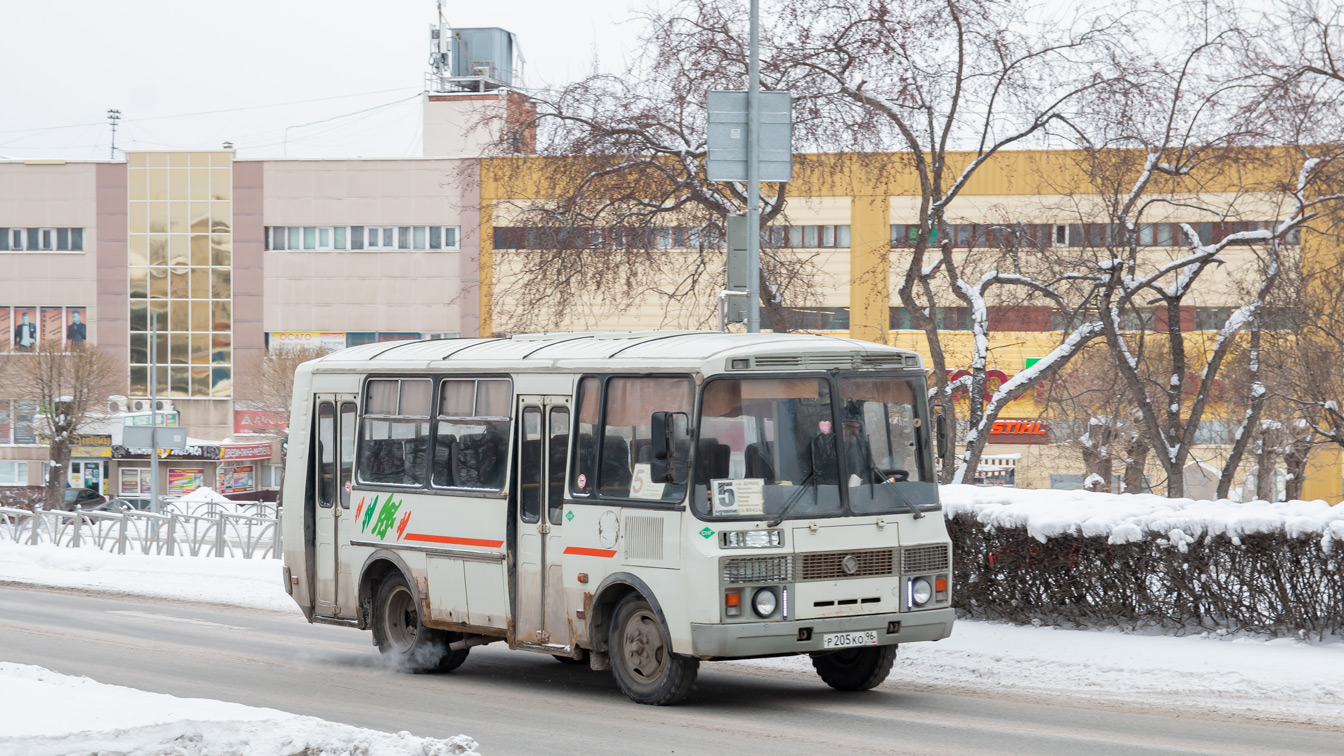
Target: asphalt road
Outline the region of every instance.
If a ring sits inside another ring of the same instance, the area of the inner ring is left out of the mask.
[[[548,657],[491,646],[474,648],[464,666],[449,674],[407,675],[384,668],[367,632],[307,624],[297,615],[0,586],[0,660],[36,665],[109,683],[186,697],[204,697],[284,710],[364,727],[440,738],[463,733],[480,741],[483,756],[546,754],[691,754],[783,756],[787,754],[1337,754],[1344,752],[1342,732],[1305,726],[1174,711],[1147,711],[1082,700],[1029,700],[1003,692],[901,687],[896,675],[876,691],[839,695],[809,673],[703,664],[695,693],[686,704],[668,708],[643,707],[625,700],[608,673],[556,662]]]

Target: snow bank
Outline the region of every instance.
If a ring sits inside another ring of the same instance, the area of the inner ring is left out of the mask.
[[[236,606],[297,613],[297,606],[284,590],[280,560],[146,555],[133,554],[119,555],[103,552],[93,547],[76,549],[49,545],[24,545],[0,541],[0,582],[8,582]]]
[[[1176,530],[1181,532],[1174,540],[1195,539],[1210,535],[1225,535],[1235,539],[1248,534],[1281,533],[1293,538],[1308,535],[1321,537],[1323,547],[1330,549],[1335,541],[1344,541],[1344,506],[1331,506],[1322,501],[1263,502],[1205,501],[1189,499],[1171,499],[1149,494],[1112,494],[1081,491],[1041,490],[953,485],[939,487],[947,518],[965,513],[990,528],[1022,528],[1039,541],[1066,535],[1104,537],[1112,544],[1134,543],[1155,534],[1171,538]]]
[[[6,692],[5,704],[0,710],[0,753],[16,756],[64,756],[75,753],[114,753],[129,756],[179,754],[186,756],[291,756],[296,753],[327,756],[478,756],[476,741],[462,734],[445,740],[415,737],[406,732],[390,734],[264,708],[204,699],[187,699],[99,683],[89,679],[59,674],[40,667],[0,662],[0,689]]]
[[[1114,629],[1101,631],[1010,625],[1005,623],[958,620],[951,637],[936,643],[902,644],[887,686],[929,686],[1016,695],[1064,696],[1164,707],[1169,711],[1203,710],[1329,725],[1344,725],[1344,643],[1314,644],[1288,639],[1265,640],[1208,635],[1177,637],[1124,633]],[[731,663],[812,672],[809,657],[787,658]]]

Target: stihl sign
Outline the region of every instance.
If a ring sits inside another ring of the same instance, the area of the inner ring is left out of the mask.
[[[990,430],[988,443],[1043,444],[1049,443],[1049,428],[1047,422],[1039,420],[1000,420],[993,423]]]

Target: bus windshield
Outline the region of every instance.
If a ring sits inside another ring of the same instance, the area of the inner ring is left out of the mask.
[[[927,420],[921,399],[925,388],[922,377],[847,374],[837,378],[728,378],[709,381],[703,391],[693,504],[697,516],[709,518],[795,519],[825,516],[885,514],[938,509],[936,486],[929,468]]]

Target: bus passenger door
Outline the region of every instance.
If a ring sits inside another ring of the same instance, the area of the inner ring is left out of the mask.
[[[313,478],[315,482],[315,613],[320,616],[334,617],[343,614],[352,614],[355,608],[354,601],[348,595],[353,589],[349,574],[342,579],[340,567],[341,520],[348,516],[355,447],[356,410],[353,396],[318,394],[315,417]]]
[[[560,529],[563,524],[563,489],[569,444],[570,412],[567,397],[521,396],[519,409],[520,425],[517,481],[516,618],[516,642],[525,645],[544,645],[558,649],[569,649],[572,643],[567,616],[561,563]]]

